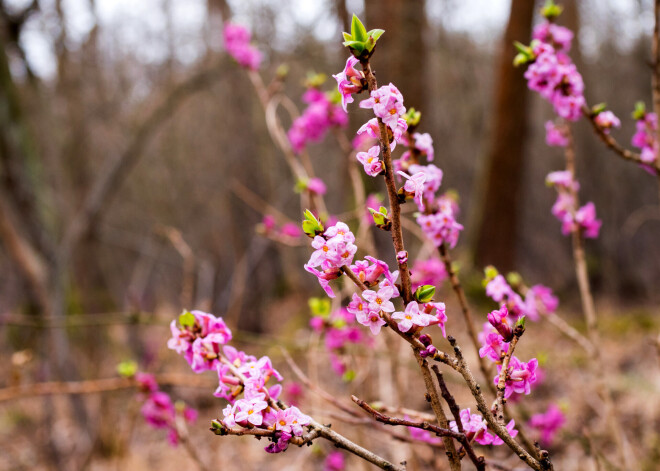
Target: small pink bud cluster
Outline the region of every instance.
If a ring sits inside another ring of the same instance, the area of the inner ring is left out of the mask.
[[[334,103],[329,99],[327,94],[314,87],[310,87],[303,96],[303,101],[308,104],[307,108],[303,111],[302,115],[295,119],[290,130],[288,132],[288,137],[292,147],[296,153],[301,153],[310,142],[318,142],[322,141],[330,127],[344,127],[349,123],[346,114],[341,111],[338,105]]]
[[[442,284],[448,277],[444,263],[437,258],[429,258],[425,260],[419,259],[415,261],[411,270],[411,274],[412,290],[415,291],[420,286],[424,285],[441,286]]]
[[[355,57],[350,56],[347,61],[343,71],[333,76],[337,82],[339,91],[341,95],[343,109],[347,112],[347,104],[352,103],[354,100],[352,94],[361,92],[367,88],[366,80],[363,72],[356,69],[355,66],[360,62]]]
[[[356,324],[355,315],[351,313],[344,307],[334,311],[326,318],[319,316],[313,317],[310,321],[310,326],[316,331],[325,335],[325,346],[330,355],[331,367],[338,375],[344,375],[347,371],[347,365],[343,355],[346,349],[349,344],[359,344],[364,342],[371,346],[370,340],[364,337],[361,330]]]
[[[328,227],[322,235],[316,235],[311,244],[315,250],[311,256],[307,264],[304,265],[305,270],[317,276],[319,282],[322,287],[330,297],[334,298],[335,294],[329,284],[330,280],[338,278],[341,274],[341,266],[350,265],[358,248],[354,245],[355,237],[346,224],[338,221],[335,225]]]
[[[464,227],[456,221],[455,216],[457,212],[455,203],[450,196],[444,196],[437,199],[434,212],[427,214],[420,214],[417,218],[417,222],[420,226],[427,237],[438,247],[445,243],[451,248],[456,246],[460,232]]]
[[[261,223],[257,228],[258,232],[268,237],[286,240],[290,242],[296,241],[304,234],[298,225],[294,223],[288,222],[280,226],[277,225],[275,218],[271,215],[265,215]]]
[[[595,123],[599,126],[605,134],[609,134],[610,130],[614,127],[614,128],[618,128],[622,125],[618,117],[616,117],[612,111],[606,110],[608,111],[603,111],[597,114],[594,119]]]
[[[427,133],[422,133],[416,132],[412,134],[412,143],[408,143],[408,138],[404,136],[403,140],[403,144],[411,148],[403,153],[400,159],[403,163],[409,161],[418,162],[422,157],[426,157],[427,161],[430,162],[434,160],[434,150],[432,137]]]
[[[546,446],[550,446],[554,440],[556,434],[566,422],[565,416],[556,404],[551,404],[545,413],[533,414],[528,423],[530,427],[537,429],[541,434],[541,443]]]
[[[505,443],[497,435],[488,431],[487,423],[480,414],[472,414],[469,408],[460,411],[461,424],[464,432],[468,440],[473,440],[482,445],[493,445],[497,446]],[[511,437],[516,437],[518,432],[515,428],[515,421],[511,420],[506,426]],[[451,431],[460,432],[455,420],[449,423]]]
[[[539,284],[533,286],[526,291],[524,300],[507,282],[504,276],[498,274],[486,284],[486,294],[494,301],[498,303],[502,303],[508,310],[510,316],[516,320],[522,316],[530,320],[535,321],[539,320],[540,314],[552,314],[557,310],[558,302],[551,289]]]
[[[557,124],[552,121],[547,121],[545,125],[546,135],[546,143],[548,146],[565,147],[569,144],[569,141],[565,131],[565,127]]]
[[[178,445],[179,439],[179,434],[176,427],[176,420],[177,408],[186,422],[191,423],[195,421],[197,417],[197,411],[184,404],[175,406],[170,397],[167,393],[160,391],[154,376],[146,373],[139,372],[135,375],[135,379],[144,402],[141,408],[141,413],[148,424],[157,429],[164,429],[168,430],[168,442],[174,446]]]
[[[582,108],[586,102],[583,94],[584,90],[584,84],[582,78],[575,65],[567,54],[573,35],[568,29],[546,22],[535,26],[533,35],[536,41],[532,43],[533,52],[535,59],[525,73],[529,88],[537,92],[552,104],[556,113],[561,117],[574,122],[580,118]]]
[[[224,44],[227,51],[241,66],[254,70],[258,69],[262,58],[261,54],[254,46],[250,45],[251,34],[245,27],[230,23],[225,23],[223,32]]]
[[[632,145],[641,149],[640,159],[647,164],[652,165],[656,163],[657,156],[659,151],[659,147],[656,139],[658,123],[657,116],[655,113],[644,113],[636,122],[636,132],[632,138]]]
[[[230,341],[232,337],[231,332],[222,319],[201,311],[193,311],[183,314],[190,318],[190,322],[183,326],[178,327],[174,319],[170,326],[172,337],[168,341],[168,347],[184,357],[191,366],[194,372],[198,373],[216,369],[219,363],[221,346]]]
[[[561,230],[564,235],[569,235],[574,229],[579,229],[585,238],[597,238],[603,221],[596,218],[596,210],[593,202],[589,202],[578,209],[576,203],[574,195],[579,190],[579,183],[575,181],[571,172],[567,170],[551,172],[546,179],[547,184],[556,188],[558,192],[558,197],[552,208],[552,213],[562,224]]]

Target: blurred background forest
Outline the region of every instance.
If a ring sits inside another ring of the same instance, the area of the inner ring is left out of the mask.
[[[118,361],[131,356],[145,366],[161,367],[168,322],[184,308],[199,308],[224,316],[230,326],[258,343],[282,333],[281,323],[305,327],[308,295],[319,292],[317,281],[302,270],[310,250],[277,244],[254,231],[265,212],[260,201],[266,201],[297,223],[301,213],[295,183],[268,133],[260,104],[245,74],[222,50],[222,24],[229,18],[248,27],[265,59],[261,70],[267,84],[281,63],[290,67],[283,91],[299,105],[307,72],[339,73],[347,57],[340,40],[352,12],[360,14],[368,28],[386,29],[373,64],[381,82],[394,82],[423,117],[421,130],[434,138],[437,165],[445,171],[444,187],[457,189],[465,232],[457,249],[461,270],[478,291],[482,266],[491,263],[552,287],[567,304],[579,305],[570,245],[550,212],[556,193],[543,185],[546,173],[563,168],[562,153],[545,145],[544,122],[553,117],[549,106],[527,91],[521,70],[512,68],[513,38],[527,43],[540,6],[529,0],[291,0],[0,0],[0,359],[0,386],[56,379],[71,380],[112,376]],[[588,123],[580,121],[575,128],[582,199],[594,201],[603,224],[600,238],[588,243],[590,273],[600,304],[647,307],[660,302],[660,224],[657,180],[613,155],[598,141]],[[635,128],[630,115],[637,100],[651,104],[650,34],[654,23],[650,0],[565,0],[561,23],[577,32],[571,56],[584,76],[588,103],[606,102],[624,124],[613,135],[627,146]],[[82,435],[60,422],[62,411],[40,401],[40,422],[11,403],[0,404],[1,464],[17,470],[49,465],[54,469],[81,469],[118,450],[97,422],[119,402],[70,403]],[[326,199],[333,215],[352,209],[346,159],[337,141],[332,136],[309,148],[315,166],[330,190]],[[354,108],[346,136],[363,123]],[[26,445],[34,430],[45,449]],[[215,412],[220,411],[208,394],[199,394]]]

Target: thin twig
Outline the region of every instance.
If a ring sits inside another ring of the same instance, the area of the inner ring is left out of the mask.
[[[513,337],[510,342],[508,349],[503,358],[497,385],[497,394],[493,406],[493,414],[500,424],[504,425],[504,397],[506,389],[506,382],[509,376],[509,364],[517,344],[524,331],[524,327],[521,325],[517,325],[514,330]]]

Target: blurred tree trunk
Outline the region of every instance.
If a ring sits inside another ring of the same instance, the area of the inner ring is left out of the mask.
[[[514,269],[516,252],[516,232],[519,218],[524,158],[524,146],[527,129],[528,108],[527,104],[529,95],[523,75],[524,68],[513,68],[512,61],[514,56],[513,41],[529,42],[534,11],[534,2],[529,0],[512,0],[508,25],[503,40],[497,64],[497,74],[491,132],[491,142],[484,167],[485,171],[481,180],[482,196],[480,205],[474,252],[474,261],[477,266],[492,264],[502,271]]]
[[[398,87],[404,96],[406,108],[414,107],[421,110],[426,106],[427,92],[426,68],[427,48],[424,40],[427,23],[425,9],[425,0],[365,0],[367,30],[383,28],[386,32],[379,41],[378,52],[373,56],[372,64],[380,85],[392,82]]]

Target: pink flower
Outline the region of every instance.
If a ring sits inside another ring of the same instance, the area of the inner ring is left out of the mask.
[[[365,300],[369,302],[369,309],[377,311],[394,312],[395,309],[393,303],[389,300],[394,296],[394,292],[391,286],[386,286],[381,288],[376,292],[372,290],[367,290],[363,291],[362,296]]]
[[[431,214],[420,214],[417,218],[417,222],[425,233],[434,243],[438,247],[446,242],[452,249],[457,244],[459,233],[464,227],[454,219],[454,214],[451,204],[440,205],[438,212]]]
[[[616,127],[617,128],[621,126],[620,120],[610,111],[603,111],[597,115],[594,119],[595,122],[607,135],[612,127]]]
[[[505,398],[509,398],[514,392],[520,394],[528,395],[531,391],[531,386],[538,381],[536,372],[538,367],[538,360],[535,358],[526,363],[522,362],[516,357],[512,355],[509,365],[509,378],[506,382],[505,393]],[[494,379],[494,383],[497,384],[502,366],[498,364],[498,373]]]
[[[441,302],[433,302],[424,304],[424,313],[429,315],[429,325],[438,325],[442,331],[443,337],[447,337],[446,336],[445,324],[447,320],[446,309],[445,304]],[[434,308],[436,311],[435,315],[431,314]]]
[[[498,274],[497,276],[487,283],[485,291],[487,295],[496,302],[500,303],[512,294],[513,294],[513,291],[503,276]]]
[[[564,52],[568,52],[569,51],[574,34],[569,29],[546,21],[535,26],[532,37],[543,42],[551,45]]]
[[[352,103],[354,100],[352,96],[353,93],[360,93],[365,88],[366,82],[364,74],[362,71],[358,71],[355,67],[359,61],[355,57],[350,56],[347,61],[344,69],[341,73],[332,76],[337,82],[339,91],[342,98],[342,106],[345,112],[347,109],[347,104]]]
[[[564,415],[561,411],[555,404],[551,404],[546,412],[534,414],[529,421],[529,426],[538,430],[541,432],[541,442],[546,446],[550,446],[552,443],[557,432],[564,424],[566,420]]]
[[[358,161],[363,164],[365,172],[369,175],[373,177],[377,176],[384,171],[383,163],[379,160],[380,148],[378,145],[372,147],[366,152],[359,152],[355,155]]]
[[[511,327],[508,323],[507,318],[509,314],[506,306],[504,304],[500,310],[495,310],[488,314],[487,318],[489,322],[498,332],[502,337],[505,342],[510,342],[513,337],[513,332]]]
[[[412,289],[415,290],[420,286],[425,285],[429,285],[440,286],[442,283],[448,276],[443,262],[436,258],[430,258],[425,260],[416,260],[411,271]]]
[[[501,361],[502,353],[506,353],[508,350],[508,343],[504,342],[501,335],[496,332],[490,332],[485,335],[485,339],[482,346],[479,351],[479,355],[483,358],[486,357],[495,362]]]
[[[400,320],[398,327],[401,332],[407,332],[414,326],[423,327],[428,326],[430,321],[434,320],[434,317],[424,313],[425,312],[420,312],[418,303],[415,301],[411,301],[406,307],[404,312],[394,312],[392,315],[392,319]]]
[[[548,121],[545,123],[546,137],[546,144],[550,146],[558,146],[563,147],[567,146],[569,142],[567,136],[564,134],[563,127],[558,126],[552,121]]]
[[[414,141],[414,147],[422,153],[422,155],[426,155],[428,162],[433,161],[434,157],[433,141],[429,133],[414,133],[412,137],[413,137]]]
[[[414,200],[419,207],[420,211],[424,211],[424,203],[422,198],[424,191],[424,183],[426,180],[426,174],[423,172],[418,172],[411,176],[403,172],[399,171],[398,174],[405,178],[406,182],[403,188],[406,194],[413,195]]]
[[[399,126],[398,120],[405,114],[406,110],[403,104],[403,97],[399,90],[391,83],[371,92],[371,98],[364,100],[360,103],[360,108],[372,108],[376,117],[381,118],[383,122],[393,130]]]
[[[345,467],[345,463],[343,454],[339,451],[331,451],[327,456],[324,463],[324,471],[344,471]]]
[[[534,320],[538,320],[540,314],[552,314],[556,311],[558,304],[558,299],[553,294],[552,290],[549,288],[539,284],[533,286],[527,291],[524,302],[525,306],[525,315]]]
[[[141,372],[137,372],[135,376],[135,380],[137,384],[140,391],[144,393],[150,393],[154,392],[158,390],[158,385],[154,376],[154,375]]]
[[[503,440],[498,436],[490,431],[486,431],[481,439],[476,441],[483,445],[492,445],[496,446],[504,444]],[[508,430],[510,437],[514,438],[518,435],[518,431],[514,428],[515,426],[515,421],[512,419],[507,423],[506,428]]]
[[[373,310],[368,308],[367,310],[360,311],[356,314],[356,318],[357,322],[369,328],[373,335],[377,335],[380,331],[381,327],[387,323],[380,317],[380,310]]]
[[[575,223],[581,227],[585,238],[598,238],[600,228],[602,224],[601,220],[596,219],[596,211],[595,206],[591,201],[580,208],[575,215]]]
[[[310,179],[307,183],[307,189],[310,193],[320,195],[324,195],[326,192],[326,186],[323,181],[319,178],[315,177]]]
[[[249,32],[242,26],[229,23],[225,23],[223,34],[225,46],[228,53],[242,66],[254,70],[258,70],[261,60],[261,53],[255,48],[249,44],[251,36]]]
[[[295,119],[287,134],[293,150],[297,153],[302,152],[309,142],[320,142],[325,136],[328,130],[332,127],[343,127],[347,125],[347,115],[335,104],[329,100],[326,94],[315,88],[309,88],[303,97],[303,99],[308,105],[301,115]]]
[[[487,425],[486,422],[480,414],[472,414],[469,408],[460,411],[461,425],[466,436],[469,440],[473,439],[479,443],[487,429]],[[455,432],[459,431],[456,421],[451,421],[449,424],[451,430]]]
[[[155,428],[167,428],[173,425],[175,415],[175,409],[169,395],[160,391],[156,391],[149,395],[141,408],[141,412],[146,421]]]

